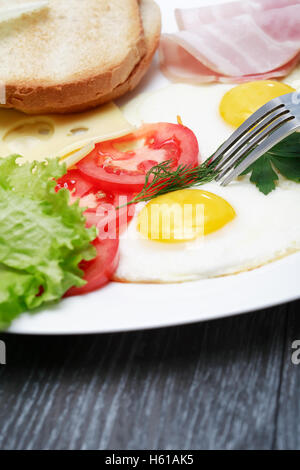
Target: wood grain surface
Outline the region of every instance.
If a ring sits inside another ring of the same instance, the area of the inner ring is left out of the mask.
[[[292,342],[300,337],[300,301],[275,308],[237,317],[187,326],[142,332],[105,335],[62,337],[25,337],[1,334],[0,338],[7,343],[7,365],[0,367],[0,449],[7,449],[189,449],[300,449],[300,366],[291,364]]]

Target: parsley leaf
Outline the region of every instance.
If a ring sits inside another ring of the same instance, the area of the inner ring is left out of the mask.
[[[290,180],[297,182],[300,182],[300,133],[296,132],[279,143],[268,152],[247,168],[243,175],[251,173],[250,181],[254,183],[263,194],[267,195],[276,188],[276,181],[279,179],[275,169],[285,177]]]
[[[268,194],[276,188],[275,182],[278,180],[278,175],[273,169],[270,156],[264,155],[250,166],[246,171],[247,173],[251,173],[250,181],[254,183],[259,189],[263,193],[266,195]]]
[[[296,182],[300,182],[300,155],[298,159],[297,159],[293,157],[285,157],[281,158],[277,157],[272,157],[272,160],[274,165],[279,172],[288,179],[292,180]]]

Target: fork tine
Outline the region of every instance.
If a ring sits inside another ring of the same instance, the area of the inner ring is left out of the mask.
[[[211,163],[218,159],[221,155],[225,153],[242,137],[263,119],[274,112],[278,109],[284,107],[284,104],[280,102],[281,101],[277,98],[266,104],[261,108],[257,111],[244,122],[215,153],[211,159]]]
[[[257,132],[253,133],[253,137],[251,132],[249,135],[250,139],[245,144],[233,157],[230,154],[230,158],[223,166],[223,168],[216,178],[216,181],[220,181],[235,165],[238,161],[244,157],[267,137],[273,132],[277,129],[281,127],[286,123],[294,119],[294,117],[289,113],[287,113],[282,116],[269,125],[268,127],[264,127],[262,131],[258,133]]]
[[[256,127],[252,128],[250,132],[246,133],[230,150],[227,155],[222,158],[220,162],[216,165],[215,170],[220,170],[226,166],[227,162],[231,160],[234,155],[238,152],[253,138],[258,134],[266,127],[272,124],[276,120],[282,116],[287,114],[290,112],[285,107],[277,109],[274,113],[264,118]]]
[[[290,120],[278,129],[273,132],[258,146],[235,168],[231,171],[229,175],[223,180],[221,184],[225,186],[238,176],[263,155],[276,145],[276,144],[293,133],[297,130],[299,126],[296,120]]]

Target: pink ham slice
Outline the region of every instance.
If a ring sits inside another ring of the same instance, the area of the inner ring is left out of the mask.
[[[300,2],[299,0],[251,0],[247,1],[243,0],[244,1],[224,3],[217,5],[206,6],[197,8],[177,9],[174,11],[179,29],[197,33],[202,25],[207,24],[211,24],[221,20],[231,18],[245,14],[252,14],[258,11],[264,11],[281,8],[294,5],[298,5]]]
[[[279,3],[285,0],[273,0],[273,5],[276,4],[279,8],[257,11],[251,14],[245,14],[203,25],[199,27],[198,33],[184,30],[172,35],[168,34],[163,35],[160,47],[161,66],[164,73],[173,80],[194,83],[199,83],[217,81],[241,82],[256,79],[283,77],[292,70],[298,62],[300,49],[300,4],[280,8]],[[271,1],[263,0],[271,6]],[[256,0],[257,5],[260,0]]]
[[[162,40],[160,51],[161,68],[163,72],[170,80],[175,82],[196,84],[217,82],[224,83],[242,83],[257,80],[265,80],[275,78],[282,78],[289,74],[292,71],[299,61],[300,55],[298,55],[288,63],[270,72],[266,73],[231,77],[220,74],[207,67],[190,54],[182,47],[178,47],[176,42],[171,37],[169,44],[167,43],[169,39],[165,36]],[[168,59],[167,62],[163,56],[163,55],[163,47],[167,47]]]

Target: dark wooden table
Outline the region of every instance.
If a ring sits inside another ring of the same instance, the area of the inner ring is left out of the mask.
[[[123,334],[67,337],[26,337],[1,334],[0,338],[7,343],[7,366],[0,366],[0,449],[244,449],[300,449],[300,365],[293,365],[291,360],[293,340],[300,339],[300,301],[283,306],[228,319],[181,327]]]

